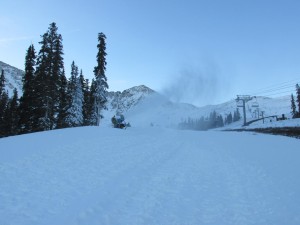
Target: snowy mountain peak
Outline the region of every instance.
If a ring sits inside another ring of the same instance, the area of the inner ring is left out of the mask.
[[[125,90],[122,92],[119,91],[115,92],[109,92],[108,95],[108,99],[107,108],[111,111],[125,112],[129,110],[131,108],[136,105],[142,100],[148,96],[152,95],[152,94],[156,93],[155,91],[144,85],[139,85],[141,86],[136,86]]]
[[[1,61],[0,62],[0,72],[1,74],[2,70],[4,71],[5,81],[5,85],[6,89],[8,92],[9,96],[12,96],[14,88],[16,88],[18,92],[19,96],[22,95],[22,79],[24,75],[24,71],[5,63]]]
[[[144,85],[138,85],[140,86],[135,86],[126,90],[125,90],[122,92],[128,93],[132,93],[134,94],[139,92],[142,93],[149,94],[153,94],[155,91]]]

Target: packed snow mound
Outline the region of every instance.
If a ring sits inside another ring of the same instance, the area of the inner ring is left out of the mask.
[[[249,224],[262,225],[268,224],[277,225],[300,225],[300,200],[299,161],[300,155],[298,139],[268,135],[236,132],[220,132],[214,131],[200,132],[155,128],[133,128],[124,130],[101,127],[81,127],[42,132],[0,139],[0,224],[27,225],[64,225],[69,224],[92,225],[117,225],[132,224],[155,225],[159,224],[204,225],[214,224],[231,225]]]
[[[5,87],[7,91],[9,96],[12,97],[13,95],[13,90],[16,88],[18,92],[18,96],[21,96],[22,94],[22,80],[24,75],[24,71],[9,65],[5,63],[0,61],[0,72],[1,74],[2,70],[4,71],[5,83]]]

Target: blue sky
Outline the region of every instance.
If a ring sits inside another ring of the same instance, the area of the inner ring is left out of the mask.
[[[125,0],[73,1],[1,0],[0,9],[0,60],[24,70],[25,51],[32,42],[39,51],[40,35],[46,32],[51,22],[56,22],[63,39],[65,66],[68,77],[72,60],[82,69],[86,78],[93,78],[93,68],[96,64],[97,44],[97,34],[102,31],[107,37],[107,75],[110,91],[122,90],[137,85],[144,84],[155,90],[165,93],[174,100],[189,102],[197,105],[212,104],[232,99],[238,94],[255,94],[259,90],[266,90],[270,86],[286,82],[300,82],[300,1],[278,0],[269,1],[265,0],[187,0],[183,1],[175,0]]]

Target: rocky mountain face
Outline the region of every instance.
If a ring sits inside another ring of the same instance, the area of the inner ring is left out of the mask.
[[[127,111],[131,108],[136,105],[142,100],[148,96],[155,93],[155,91],[143,85],[139,85],[141,86],[136,86],[125,90],[122,92],[119,91],[115,92],[109,92],[108,94],[108,98],[107,107],[109,111],[113,111],[123,113]]]
[[[24,75],[24,71],[5,63],[1,61],[0,62],[0,72],[1,74],[2,70],[4,71],[5,81],[6,90],[7,90],[10,97],[14,94],[13,93],[14,88],[16,88],[18,92],[18,95],[21,96],[22,94],[22,79]]]

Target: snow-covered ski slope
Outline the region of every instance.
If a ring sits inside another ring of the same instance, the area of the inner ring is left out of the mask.
[[[209,117],[209,114],[214,111],[226,118],[229,113],[233,113],[237,108],[237,104],[235,100],[233,100],[217,105],[211,105],[202,107],[198,107],[188,104],[171,102],[159,94],[154,94],[149,96],[142,101],[141,102],[124,113],[125,117],[133,126],[139,126],[148,127],[152,126],[157,127],[161,127],[178,128],[178,124],[188,119],[189,118],[198,119],[202,116],[205,117]],[[299,121],[293,120],[291,119],[290,108],[290,96],[286,96],[271,99],[273,98],[258,97],[254,100],[251,101],[246,104],[246,115],[247,121],[255,120],[259,119],[255,114],[258,108],[251,107],[253,103],[259,104],[259,112],[264,111],[264,117],[275,116],[281,117],[283,113],[288,120],[281,122],[276,122],[276,118],[269,118],[252,123],[248,128],[285,126],[299,126]],[[240,121],[225,126],[224,129],[239,128],[243,126],[243,118]],[[240,107],[240,115],[243,117],[243,111]],[[111,115],[106,116],[106,119],[111,117]],[[107,113],[112,113],[108,111]]]
[[[268,224],[277,225],[300,224],[300,188],[299,139],[261,134],[215,131],[202,132],[173,130],[160,128],[132,128],[123,130],[106,127],[84,127],[37,133],[0,139],[0,225],[64,225],[83,224],[92,225],[119,224],[140,225],[151,224],[156,225],[213,224],[217,225]]]

